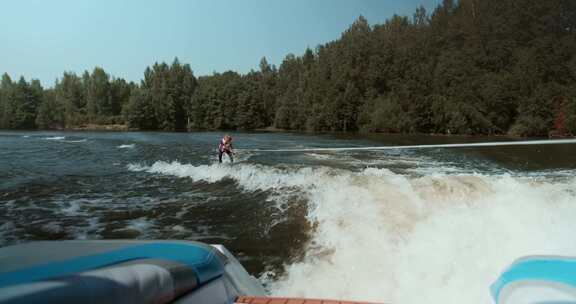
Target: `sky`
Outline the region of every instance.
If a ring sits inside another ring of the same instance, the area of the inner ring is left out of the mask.
[[[229,70],[245,73],[252,69],[257,70],[261,58],[266,57],[269,63],[279,66],[285,56],[290,53],[301,55],[308,46],[313,49],[318,45],[337,39],[362,14],[372,25],[382,23],[395,14],[411,16],[419,5],[423,5],[430,13],[440,0],[162,0],[17,0],[0,0],[0,74],[7,73],[14,79],[21,77],[40,79],[43,85],[50,87],[66,70],[80,74],[97,66],[102,67],[113,76],[139,82],[146,67],[158,62],[172,62],[177,56],[181,63],[189,63],[196,77]]]

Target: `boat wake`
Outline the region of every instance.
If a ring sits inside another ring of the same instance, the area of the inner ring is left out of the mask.
[[[366,168],[354,171],[324,167],[276,167],[243,163],[232,166],[218,165],[195,165],[159,161],[150,165],[130,164],[127,169],[213,183],[228,179],[233,180],[244,192],[263,190],[274,194],[273,199],[289,205],[291,196],[283,193],[297,193],[306,199],[308,206],[306,217],[313,228],[302,259],[290,264],[286,264],[282,273],[265,273],[262,277],[272,295],[329,298],[403,303],[491,303],[489,286],[504,268],[518,257],[528,255],[576,255],[576,242],[572,235],[576,228],[576,178],[572,175],[558,177],[500,174],[489,175],[452,172],[448,174],[442,170],[422,176],[398,174],[386,169]]]

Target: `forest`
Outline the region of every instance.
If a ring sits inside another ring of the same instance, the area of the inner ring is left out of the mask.
[[[262,57],[258,69],[242,74],[231,71],[196,78],[189,64],[181,64],[177,58],[171,64],[156,63],[146,68],[140,84],[113,77],[99,66],[80,75],[65,71],[52,87],[44,88],[38,80],[14,79],[4,73],[0,85],[0,129],[72,129],[90,125],[123,125],[132,130],[192,131],[197,130],[249,130],[269,128],[316,132],[371,132],[484,135],[539,136],[576,134],[576,0],[445,0],[431,12],[420,6],[411,17],[395,15],[382,24],[370,25],[362,15],[336,40],[307,49],[300,55],[288,54],[277,68]]]

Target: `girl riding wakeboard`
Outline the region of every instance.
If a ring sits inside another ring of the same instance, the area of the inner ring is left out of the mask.
[[[233,153],[234,155],[232,144],[232,137],[229,135],[225,135],[220,142],[218,150],[219,150],[219,163],[222,163],[222,157],[224,153],[226,153],[230,159],[231,162],[233,162]]]

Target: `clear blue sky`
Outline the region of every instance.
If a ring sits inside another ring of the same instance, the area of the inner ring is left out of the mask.
[[[82,72],[100,66],[114,76],[137,82],[141,79],[146,66],[162,61],[171,62],[177,56],[182,63],[189,63],[197,76],[232,70],[244,73],[257,68],[261,58],[265,55],[269,62],[278,66],[287,53],[302,54],[307,46],[313,48],[320,44],[339,38],[340,34],[361,14],[372,24],[381,23],[394,14],[411,16],[418,5],[423,5],[430,11],[438,4],[437,0],[201,0],[27,0],[0,1],[0,73],[6,72],[15,79],[21,76],[40,79],[44,86],[53,86],[55,79],[61,76],[63,71]]]

